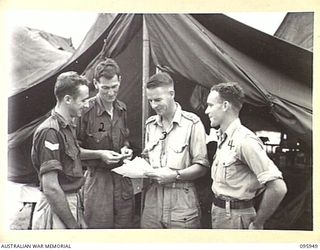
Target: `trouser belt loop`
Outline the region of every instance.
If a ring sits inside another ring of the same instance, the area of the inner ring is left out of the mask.
[[[221,208],[222,208],[226,209],[228,205],[230,208],[231,209],[244,209],[252,207],[254,204],[253,205],[253,200],[239,200],[225,199],[221,199],[217,197],[213,197],[213,203],[217,206]],[[228,203],[230,204],[227,204]]]

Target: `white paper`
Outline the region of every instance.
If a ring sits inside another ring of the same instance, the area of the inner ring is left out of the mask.
[[[113,169],[111,170],[121,175],[131,178],[146,178],[146,176],[144,174],[147,172],[153,171],[153,169],[149,163],[147,161],[140,157],[135,157],[133,160],[129,161],[128,161],[121,166]]]

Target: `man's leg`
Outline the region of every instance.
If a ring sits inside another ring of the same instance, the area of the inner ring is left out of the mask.
[[[211,215],[212,217],[212,228],[215,229],[248,229],[248,227],[251,221],[255,218],[256,214],[255,210],[253,207],[244,209],[231,209],[230,212],[223,208],[218,207],[213,204],[212,205]]]
[[[83,186],[84,192],[84,214],[85,220],[89,228],[96,229],[103,229],[114,228],[113,199],[113,188],[112,177],[110,171],[105,169],[99,169],[93,170],[89,169],[87,175],[85,185]]]
[[[116,173],[112,173],[114,189],[114,227],[121,229],[129,228],[133,228],[133,223],[135,208],[135,201],[133,191],[133,187],[130,178],[124,178]]]
[[[162,222],[161,223],[162,218],[162,214],[163,206],[162,208],[163,194],[163,187],[159,185],[155,184],[150,184],[143,192],[144,197],[144,201],[143,206],[141,218],[141,228],[146,229],[160,229],[165,228]]]

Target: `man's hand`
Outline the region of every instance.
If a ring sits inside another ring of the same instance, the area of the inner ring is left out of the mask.
[[[129,148],[126,146],[125,146],[121,148],[120,151],[123,158],[123,160],[131,160],[133,155],[133,150]]]
[[[103,161],[107,164],[111,164],[118,163],[123,157],[122,155],[114,151],[108,150],[99,150],[100,158]]]
[[[145,175],[147,177],[157,181],[160,184],[164,184],[174,182],[177,175],[176,171],[172,170],[169,168],[162,168],[158,169],[153,170],[155,171],[146,172]]]

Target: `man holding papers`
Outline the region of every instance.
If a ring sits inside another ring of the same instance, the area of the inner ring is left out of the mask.
[[[109,150],[109,164],[102,160],[90,160],[83,162],[87,168],[87,177],[84,186],[84,215],[89,228],[97,229],[114,228],[133,228],[134,204],[134,197],[132,184],[131,180],[111,171],[112,168],[119,166],[120,161],[126,159],[131,159],[133,153],[129,146],[128,135],[129,137],[129,130],[127,126],[127,109],[125,104],[117,99],[121,80],[120,69],[117,63],[113,59],[109,58],[97,65],[95,69],[93,84],[98,91],[97,95],[89,100],[89,107],[84,111],[78,126],[78,138],[82,150],[91,151]]]
[[[146,122],[145,148],[144,152],[151,166],[151,170],[144,175],[150,179],[150,184],[144,189],[144,198],[143,209],[141,219],[141,228],[200,228],[200,208],[196,191],[193,180],[205,174],[209,166],[205,139],[206,139],[205,129],[199,117],[192,113],[188,112],[182,110],[179,104],[175,102],[175,97],[174,84],[172,78],[166,73],[159,73],[152,76],[146,84],[146,94],[151,107],[157,115],[150,117]]]

